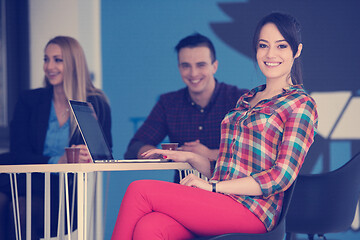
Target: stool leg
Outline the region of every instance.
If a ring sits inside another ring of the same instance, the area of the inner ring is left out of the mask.
[[[15,232],[16,236],[16,240],[20,239],[21,240],[21,227],[19,211],[19,207],[18,194],[16,177],[16,173],[10,173],[9,176],[10,176],[10,180],[12,197],[13,210],[14,218]]]
[[[26,173],[26,186],[27,184],[26,191],[26,239],[31,239],[31,226],[32,224],[31,219],[32,213],[31,215],[32,207],[32,195],[31,184],[32,186],[31,179],[31,173]]]

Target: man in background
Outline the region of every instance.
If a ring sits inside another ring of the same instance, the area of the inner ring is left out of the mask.
[[[234,108],[239,97],[247,91],[218,81],[214,76],[218,68],[218,64],[214,47],[209,38],[197,33],[186,37],[179,42],[175,47],[178,57],[178,68],[186,87],[179,90],[161,95],[159,100],[154,107],[150,114],[131,140],[125,154],[125,159],[142,158],[141,154],[150,149],[155,148],[168,135],[170,142],[179,143],[179,150],[190,151],[205,156],[211,161],[216,160],[218,153],[220,141],[220,125],[222,120],[229,110]]]

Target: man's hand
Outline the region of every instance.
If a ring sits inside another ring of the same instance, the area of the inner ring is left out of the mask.
[[[206,157],[210,159],[216,160],[218,156],[218,149],[210,149],[204,145],[200,143],[200,140],[195,140],[197,141],[189,142],[185,142],[184,145],[181,146],[177,149],[180,151],[187,151],[199,154],[200,155]]]

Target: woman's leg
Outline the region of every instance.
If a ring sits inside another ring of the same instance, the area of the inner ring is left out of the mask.
[[[225,233],[238,232],[256,233],[267,232],[262,222],[245,207],[229,197],[222,194],[209,192],[201,189],[194,188],[172,183],[152,180],[134,181],[129,187],[123,199],[113,233],[112,239],[132,239],[134,231],[139,221],[145,216],[150,213],[155,212],[163,213],[173,219],[194,234],[199,235],[216,235]],[[154,221],[154,226],[158,225]]]
[[[146,240],[150,239],[153,240],[176,239],[193,239],[195,236],[191,232],[178,222],[176,220],[165,214],[157,212],[151,212],[140,219],[136,225],[133,235],[133,240]]]

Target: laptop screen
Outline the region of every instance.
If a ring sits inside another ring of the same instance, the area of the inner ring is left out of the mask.
[[[71,108],[76,120],[85,143],[87,146],[92,157],[93,161],[102,160],[113,160],[113,157],[107,143],[102,130],[101,126],[98,121],[95,112],[91,103],[69,100]]]

